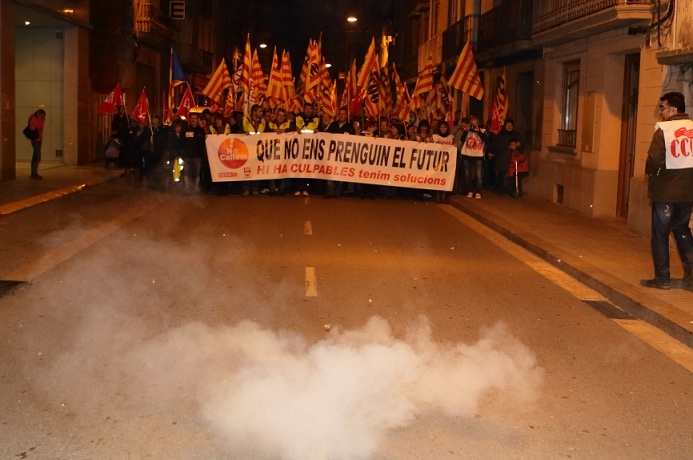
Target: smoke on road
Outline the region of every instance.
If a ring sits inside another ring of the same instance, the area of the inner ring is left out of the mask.
[[[207,251],[194,245],[184,266],[186,277],[180,278],[180,254],[170,251],[171,243],[135,243],[129,240],[118,257],[107,258],[97,252],[98,264],[77,265],[65,285],[65,297],[71,296],[69,303],[54,293],[56,324],[75,333],[54,348],[64,350],[51,360],[50,370],[41,370],[45,390],[77,405],[98,406],[103,399],[141,397],[160,402],[162,407],[173,402],[190,399],[213,430],[233,448],[270,458],[303,459],[319,458],[346,459],[371,457],[389,431],[407,426],[424,412],[435,411],[451,416],[470,416],[476,413],[482,397],[489,395],[508,395],[515,400],[532,398],[544,376],[533,353],[501,324],[482,330],[474,344],[435,342],[428,320],[421,318],[403,335],[394,334],[386,318],[373,315],[362,327],[348,330],[335,326],[320,340],[311,340],[292,330],[274,330],[257,321],[243,320],[230,325],[207,324],[194,319],[180,321],[172,328],[166,309],[173,302],[190,302],[206,290],[215,291],[208,281],[215,278],[215,268]],[[152,284],[164,284],[158,295],[152,295]],[[170,279],[178,280],[174,291]]]

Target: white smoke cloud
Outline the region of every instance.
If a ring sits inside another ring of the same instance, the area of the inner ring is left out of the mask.
[[[234,325],[211,325],[192,320],[196,309],[205,308],[205,319],[216,309],[230,308],[212,286],[222,264],[228,265],[229,253],[241,258],[243,243],[234,239],[215,248],[213,255],[203,246],[190,243],[186,248],[184,265],[169,241],[153,242],[135,235],[119,243],[122,252],[116,258],[108,247],[100,249],[65,275],[63,293],[50,292],[52,325],[65,331],[64,342],[43,344],[50,367],[26,369],[36,383],[49,397],[77,410],[97,410],[105,404],[123,404],[136,411],[138,401],[148,401],[158,408],[193,406],[230,452],[249,452],[254,458],[291,459],[357,459],[373,457],[390,432],[410,425],[426,413],[440,413],[455,417],[475,416],[484,397],[506,397],[510,400],[531,400],[544,377],[533,353],[501,324],[482,330],[476,343],[436,343],[427,319],[421,318],[403,334],[395,334],[386,319],[374,315],[360,328],[345,330],[335,325],[321,340],[311,340],[294,331],[272,329],[273,315],[289,307],[280,303],[285,292],[270,296],[271,308],[252,310],[256,320],[234,320]],[[259,294],[236,289],[234,309],[259,304]],[[236,287],[245,285],[243,276],[251,277],[243,263],[237,263]],[[175,302],[191,305],[184,313],[168,313]],[[35,348],[44,339],[39,328],[29,340]],[[291,289],[277,282],[278,290]],[[181,264],[186,268],[185,276],[180,276]]]
[[[150,389],[159,395],[174,382],[179,391],[196,391],[202,412],[214,430],[232,446],[273,458],[296,459],[341,459],[370,458],[389,431],[409,425],[424,411],[441,411],[450,416],[469,416],[474,414],[482,396],[495,391],[511,392],[514,398],[530,398],[541,382],[543,374],[530,350],[510,335],[506,326],[501,323],[484,331],[475,344],[438,344],[432,340],[430,327],[424,318],[405,338],[396,338],[384,317],[372,317],[361,329],[340,331],[334,328],[326,339],[310,344],[298,335],[287,331],[277,333],[248,320],[231,327],[211,327],[200,324],[191,324],[144,344],[128,360],[140,361]]]

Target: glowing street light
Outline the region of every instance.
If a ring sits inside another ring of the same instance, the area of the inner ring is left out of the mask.
[[[358,18],[352,15],[352,16],[347,17],[347,21],[351,23],[353,23],[357,22]]]

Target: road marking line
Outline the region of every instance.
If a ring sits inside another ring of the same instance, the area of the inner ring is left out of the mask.
[[[513,242],[494,230],[489,228],[470,216],[450,206],[441,208],[457,220],[500,248],[516,258],[550,281],[582,301],[588,300],[607,301],[605,297],[549,263]],[[610,318],[613,322],[629,332],[676,363],[693,372],[693,350],[654,326],[640,319],[618,319]]]
[[[77,192],[83,190],[86,186],[86,184],[80,184],[66,187],[48,192],[15,202],[0,206],[0,215],[7,215],[26,208],[52,200],[56,198]]]
[[[693,353],[690,348],[649,323],[639,320],[625,320],[613,319],[617,324],[642,340],[688,370],[693,373]]]
[[[105,237],[119,228],[150,211],[161,203],[150,201],[97,227],[80,237],[65,244],[34,261],[19,268],[10,273],[6,274],[3,278],[8,279],[13,279],[30,281],[45,272],[59,264],[71,258],[78,253],[99,240]]]
[[[308,220],[304,222],[304,234],[307,235],[312,235],[312,224],[310,220]]]
[[[306,297],[317,297],[318,293],[317,292],[317,281],[314,267],[306,267],[305,272],[305,285]]]

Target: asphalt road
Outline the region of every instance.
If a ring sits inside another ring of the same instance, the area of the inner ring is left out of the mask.
[[[117,181],[0,218],[0,271],[3,279],[29,281],[0,299],[0,458],[73,459],[214,459],[274,459],[605,458],[689,458],[693,448],[693,375],[570,292],[583,288],[559,277],[537,259],[448,206],[409,201],[278,197],[183,197],[125,188]]]

